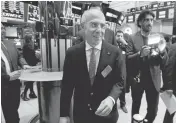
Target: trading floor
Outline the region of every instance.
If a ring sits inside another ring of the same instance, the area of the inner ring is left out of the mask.
[[[21,118],[20,123],[28,123],[38,112],[38,100],[36,99],[32,99],[28,101],[23,101],[21,98],[21,101],[19,110],[20,120]],[[159,101],[158,114],[156,118],[154,123],[162,123],[163,121],[164,116],[166,108],[165,105],[161,99]],[[119,100],[118,103],[119,115],[118,123],[131,123],[131,113],[125,113],[120,109],[119,104]],[[145,116],[146,112],[147,105],[145,99],[145,95],[143,95],[140,112],[140,114]],[[127,94],[126,95],[126,104],[127,102],[126,106],[128,110],[128,112],[131,112],[131,107],[132,101],[131,96],[131,92]],[[35,84],[34,89],[37,95],[37,88]],[[3,116],[2,117],[2,123],[5,123]],[[176,115],[174,118],[174,123],[176,123]],[[23,88],[22,89],[23,91]]]

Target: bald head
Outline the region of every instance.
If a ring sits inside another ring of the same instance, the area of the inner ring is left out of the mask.
[[[105,21],[105,17],[101,10],[97,9],[90,9],[88,10],[87,10],[83,13],[81,21],[81,23],[85,23],[95,19],[99,19],[103,21]]]

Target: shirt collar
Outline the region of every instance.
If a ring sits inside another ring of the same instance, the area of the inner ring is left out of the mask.
[[[102,41],[97,45],[96,44],[95,49],[97,49],[101,51],[102,45]],[[85,43],[86,47],[86,49],[85,47],[86,51],[87,51],[91,49],[93,47],[91,46],[86,42],[88,41],[85,41],[86,45]]]

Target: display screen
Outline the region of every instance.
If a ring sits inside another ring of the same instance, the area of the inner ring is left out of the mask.
[[[162,18],[166,18],[166,11],[159,11],[159,19]]]
[[[172,8],[167,11],[169,11],[168,14],[168,18],[170,19],[174,18],[174,8]]]
[[[1,8],[2,6],[1,10],[2,8],[1,12],[2,11],[1,15],[4,19],[5,18],[16,20],[20,20],[24,21],[24,4],[23,2],[15,1],[1,1]]]
[[[135,16],[131,15],[127,17],[127,22],[129,23],[134,22],[134,17]]]
[[[28,20],[31,21],[39,21],[40,20],[39,7],[29,4],[28,7]]]
[[[18,37],[17,31],[17,27],[6,27],[6,37]]]

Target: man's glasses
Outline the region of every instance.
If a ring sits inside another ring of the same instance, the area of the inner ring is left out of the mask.
[[[107,28],[106,24],[95,22],[90,22],[90,24],[89,24],[91,28],[97,28],[95,29],[99,28],[99,25],[101,29],[106,29]]]

